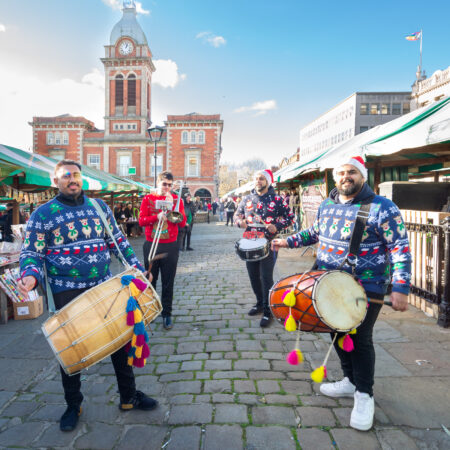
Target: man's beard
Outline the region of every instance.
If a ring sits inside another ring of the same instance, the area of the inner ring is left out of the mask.
[[[266,184],[262,186],[260,186],[256,185],[255,188],[256,192],[259,193],[263,192],[267,187],[267,184]]]
[[[359,192],[364,184],[364,180],[359,183],[352,180],[345,180],[351,184],[345,188],[344,188],[337,186],[338,191],[340,195],[344,195],[346,196],[353,195]]]

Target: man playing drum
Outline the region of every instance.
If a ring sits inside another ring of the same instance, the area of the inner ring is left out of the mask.
[[[81,166],[77,162],[70,160],[62,160],[56,164],[54,182],[60,191],[56,197],[35,210],[28,221],[26,232],[27,238],[23,245],[20,257],[21,279],[18,284],[19,291],[25,296],[40,283],[45,286],[45,270],[53,295],[56,309],[60,309],[85,291],[105,281],[112,276],[109,268],[111,259],[110,252],[118,253],[111,239],[106,232],[98,214],[82,190],[82,181]],[[120,410],[136,409],[151,410],[157,406],[157,401],[136,390],[135,379],[132,367],[127,364],[128,355],[124,347],[111,355],[120,394]],[[80,373],[70,376],[60,367],[67,408],[60,420],[60,430],[65,431],[72,431],[78,423],[83,397],[81,390]],[[129,264],[144,272],[144,267],[140,264],[127,240],[116,224],[112,212],[106,204],[100,200],[100,205],[106,216],[111,230]]]
[[[288,227],[292,224],[294,216],[286,202],[276,194],[272,186],[273,176],[271,170],[267,169],[256,172],[254,176],[254,188],[251,193],[243,198],[234,216],[235,224],[248,232],[252,230],[252,225],[264,225],[264,232],[265,238],[271,241],[279,231]],[[268,302],[269,291],[273,284],[273,272],[276,261],[277,253],[271,250],[268,256],[258,261],[247,261],[246,264],[252,288],[256,297],[256,303],[251,309],[248,314],[252,316],[263,313],[260,323],[260,327],[268,327],[272,316]]]
[[[374,407],[373,390],[375,362],[375,352],[372,339],[374,325],[382,304],[370,303],[370,299],[383,299],[391,282],[392,290],[390,297],[394,310],[403,311],[407,309],[409,288],[411,275],[411,258],[406,230],[398,207],[390,200],[375,194],[366,182],[368,173],[362,158],[358,156],[349,159],[334,169],[333,173],[336,185],[326,200],[321,203],[313,226],[285,239],[275,239],[272,243],[272,248],[276,251],[280,248],[294,248],[311,245],[318,243],[317,265],[319,270],[331,270],[340,269],[351,273],[352,269],[347,261],[356,263],[353,271],[364,287],[369,299],[369,305],[365,319],[352,336],[354,347],[352,352],[344,352],[335,341],[335,348],[340,359],[344,376],[343,380],[333,383],[324,383],[319,387],[322,394],[333,397],[354,397],[354,404],[349,425],[359,430],[368,430],[373,426]],[[348,257],[349,244],[360,206],[365,203],[370,205],[370,211],[357,255]]]

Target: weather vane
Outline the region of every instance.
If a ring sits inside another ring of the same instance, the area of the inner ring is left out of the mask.
[[[131,8],[135,8],[135,1],[133,0],[123,0],[123,8],[126,9]]]

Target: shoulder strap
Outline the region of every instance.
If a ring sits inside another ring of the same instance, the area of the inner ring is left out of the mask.
[[[129,268],[130,266],[126,260],[117,243],[110,229],[105,215],[100,205],[97,200],[98,199],[92,198],[91,197],[91,202],[94,208],[100,217],[102,221],[106,231],[111,238],[118,252],[119,259],[126,268]],[[116,220],[113,217],[112,220]]]
[[[51,316],[55,313],[56,309],[54,301],[54,299],[50,284],[49,284],[47,272],[45,262],[44,262],[43,266],[45,282],[45,286],[47,299],[48,312]]]
[[[362,204],[356,216],[356,222],[352,234],[350,241],[349,250],[349,254],[356,255],[359,249],[363,234],[369,215],[371,204],[372,203]]]

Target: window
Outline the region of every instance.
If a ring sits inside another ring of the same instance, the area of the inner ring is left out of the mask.
[[[198,157],[196,156],[189,156],[188,159],[188,165],[187,176],[192,177],[198,176]]]
[[[375,115],[380,114],[380,105],[378,104],[371,104],[370,107],[370,113],[371,115]]]
[[[136,79],[135,75],[131,74],[128,78],[127,82],[128,84],[127,105],[130,106],[136,106]]]
[[[196,141],[196,133],[195,131],[191,131],[190,134],[190,143],[195,143]]]
[[[63,145],[68,145],[69,143],[69,137],[68,132],[63,132]]]
[[[100,155],[98,154],[89,154],[87,155],[88,159],[87,162],[88,166],[95,168],[100,170]]]
[[[203,144],[205,143],[205,132],[203,131],[199,131],[198,134],[198,143]]]
[[[403,114],[406,114],[410,112],[410,104],[409,102],[405,102],[404,104],[403,102]]]
[[[367,126],[360,126],[360,133],[362,133],[368,130],[370,128]]]
[[[123,76],[121,75],[117,75],[115,81],[115,106],[118,107],[122,107],[123,105],[123,93],[124,89],[123,82]]]
[[[363,115],[367,115],[369,110],[369,104],[364,103],[360,105],[360,114]]]
[[[54,136],[53,132],[48,132],[46,137],[47,139],[47,144],[49,145],[53,145],[54,143]]]
[[[383,103],[381,106],[381,114],[384,115],[389,115],[390,113],[390,104]]]
[[[61,145],[61,136],[60,132],[55,132],[55,145]]]
[[[119,155],[119,170],[118,172],[120,176],[128,176],[129,174],[129,168],[131,165],[131,156],[129,155]]]
[[[393,103],[392,106],[392,115],[400,115],[401,113],[401,104],[399,103]]]
[[[163,156],[161,155],[157,155],[156,158],[156,176],[158,176],[162,171],[163,170],[162,166],[163,160]],[[155,159],[154,155],[152,156],[151,157],[151,174],[154,178],[155,174]]]
[[[188,133],[187,131],[183,131],[182,134],[181,138],[182,144],[188,144]]]

